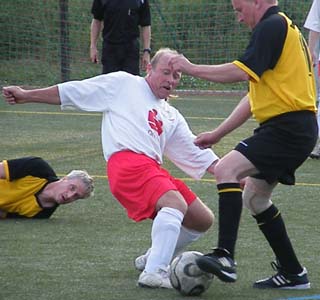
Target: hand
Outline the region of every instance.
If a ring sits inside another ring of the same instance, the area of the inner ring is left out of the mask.
[[[240,188],[243,190],[245,186],[247,177],[246,177],[240,180]]]
[[[313,67],[316,67],[319,63],[319,55],[315,52],[310,53],[312,54],[312,57]],[[316,75],[318,75],[317,73]]]
[[[91,62],[96,64],[99,63],[99,53],[96,47],[90,47],[90,56]]]
[[[143,71],[146,71],[147,67],[147,66],[150,62],[150,53],[149,53],[145,51],[142,56],[141,61],[141,67]]]
[[[194,144],[200,148],[201,149],[211,148],[211,146],[219,141],[220,139],[214,130],[210,132],[204,132],[199,134],[194,141]]]
[[[17,86],[9,86],[7,87],[3,87],[3,88],[2,92],[5,100],[8,104],[12,105],[20,103],[24,103],[25,90]]]
[[[188,74],[189,71],[192,66],[192,64],[184,55],[180,54],[173,57],[169,60],[169,66],[171,66],[172,67],[174,71],[176,71]]]

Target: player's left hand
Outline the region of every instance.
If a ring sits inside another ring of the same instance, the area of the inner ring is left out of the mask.
[[[141,59],[141,67],[143,71],[146,71],[147,70],[147,66],[150,62],[150,53],[148,52],[144,52]]]
[[[215,131],[211,131],[209,132],[204,132],[199,134],[194,141],[194,144],[200,148],[201,149],[211,148],[213,144],[217,143],[220,139],[215,133]]]

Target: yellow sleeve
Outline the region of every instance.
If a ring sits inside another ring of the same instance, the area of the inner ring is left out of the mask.
[[[241,62],[237,60],[233,61],[233,63],[234,64],[245,72],[250,76],[250,81],[252,81],[256,83],[259,82],[260,78],[253,71]]]

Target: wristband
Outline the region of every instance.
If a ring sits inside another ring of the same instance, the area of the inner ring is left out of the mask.
[[[144,51],[142,52],[149,52],[147,53],[151,54],[151,48],[146,48],[142,50]]]

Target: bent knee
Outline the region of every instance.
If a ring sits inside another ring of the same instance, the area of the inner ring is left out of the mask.
[[[264,211],[269,208],[272,204],[272,202],[269,194],[262,194],[260,193],[256,190],[245,186],[243,193],[243,205],[248,209],[249,209],[252,215],[256,215]]]
[[[213,225],[214,221],[214,214],[205,204],[201,202],[201,200],[197,198],[189,207],[186,214],[184,218],[183,225],[188,228],[191,229],[201,232],[205,232]]]
[[[214,214],[210,211],[208,211],[199,218],[199,222],[197,224],[194,229],[201,232],[205,232],[213,225],[214,221]]]
[[[237,182],[238,180],[239,175],[238,172],[239,170],[232,165],[227,163],[223,161],[219,161],[216,165],[214,170],[215,174],[215,178],[217,182],[217,183],[222,182]]]
[[[163,207],[167,207],[174,208],[180,211],[185,215],[187,213],[188,207],[187,203],[183,197],[180,193],[180,192],[174,190],[170,190],[161,196],[158,200],[156,204],[156,210],[158,211]]]

